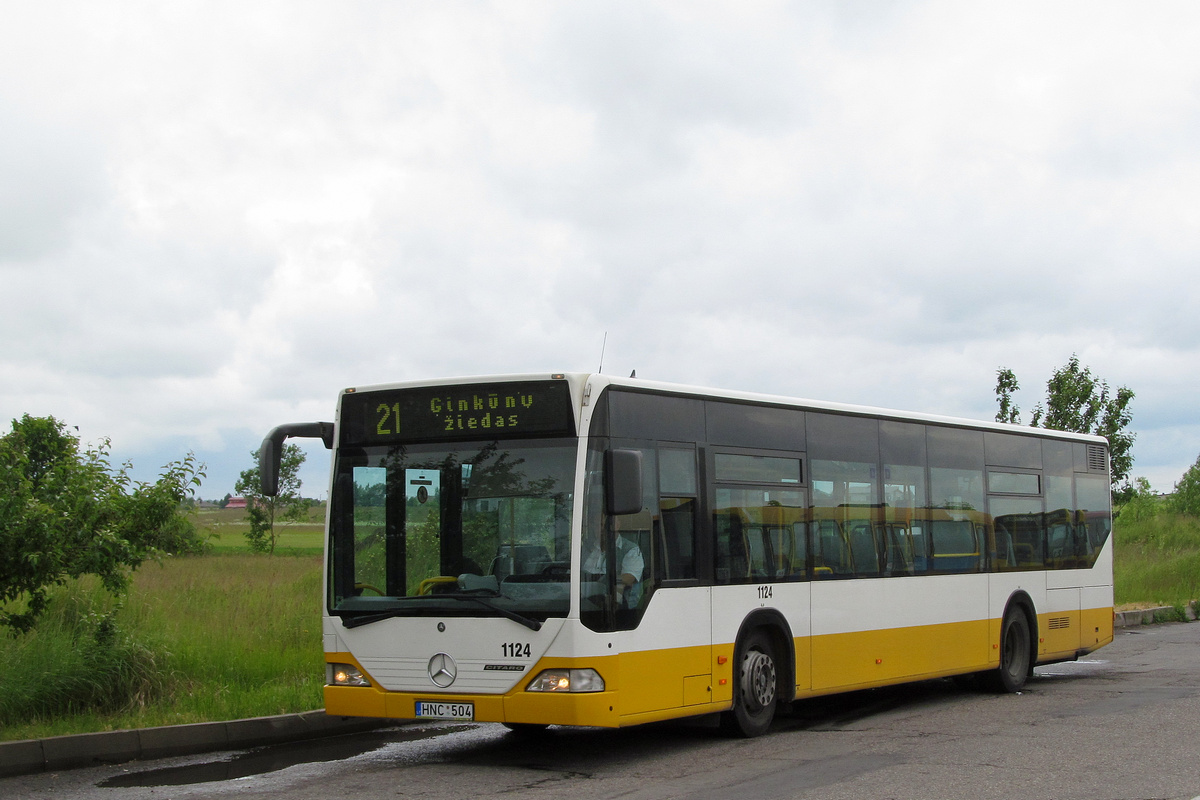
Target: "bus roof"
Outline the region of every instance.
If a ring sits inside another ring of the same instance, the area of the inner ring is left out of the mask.
[[[572,396],[577,402],[590,386],[590,394],[598,395],[605,387],[617,387],[636,391],[718,399],[757,404],[933,424],[982,430],[1107,444],[1107,440],[1101,436],[998,422],[835,402],[663,382],[631,377],[627,378],[597,373],[525,373],[521,374],[482,375],[363,386],[344,390],[342,394],[412,387],[555,379],[567,380],[572,385]]]

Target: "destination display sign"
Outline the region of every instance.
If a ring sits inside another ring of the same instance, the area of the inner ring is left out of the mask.
[[[347,394],[343,396],[341,426],[343,444],[451,440],[575,434],[568,382],[561,380],[546,380],[387,390]]]

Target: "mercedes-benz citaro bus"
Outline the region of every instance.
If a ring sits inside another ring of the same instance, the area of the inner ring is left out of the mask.
[[[767,730],[778,707],[794,699],[975,672],[999,690],[1020,690],[1036,664],[1074,659],[1110,642],[1113,634],[1111,508],[1107,442],[1097,436],[588,374],[527,374],[357,387],[340,393],[335,421],[279,426],[264,441],[259,457],[265,494],[274,494],[282,443],[290,436],[319,436],[333,452],[324,571],[325,705],[328,714],[386,718],[494,721],[522,731],[553,725],[617,727],[716,712],[732,733],[751,737]]]

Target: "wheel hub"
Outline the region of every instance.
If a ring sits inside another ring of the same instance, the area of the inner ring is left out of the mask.
[[[755,710],[767,707],[774,702],[776,686],[776,670],[772,659],[762,651],[755,650],[747,653],[743,661],[742,680],[742,692],[748,706]]]

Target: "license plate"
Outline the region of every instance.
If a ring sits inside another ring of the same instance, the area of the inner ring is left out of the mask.
[[[416,701],[415,706],[415,714],[416,718],[433,719],[474,720],[474,703],[463,703],[428,701]]]

